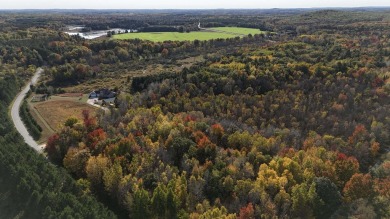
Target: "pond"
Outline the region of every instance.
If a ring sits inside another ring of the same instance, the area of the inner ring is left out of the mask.
[[[88,39],[94,39],[99,37],[106,36],[108,31],[112,32],[119,33],[125,33],[126,31],[126,29],[116,28],[111,29],[107,30],[98,30],[87,32],[82,32],[82,29],[86,26],[78,25],[74,25],[70,26],[67,26],[65,31],[64,32],[70,35],[78,35],[83,38]],[[127,30],[129,32],[137,32],[137,30]]]

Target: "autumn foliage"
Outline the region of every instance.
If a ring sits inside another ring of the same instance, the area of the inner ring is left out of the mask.
[[[356,23],[356,14],[329,11],[312,12],[308,16],[332,23],[327,25],[299,17],[289,20],[272,20],[279,24],[277,34],[193,43],[185,42],[167,42],[163,43],[141,42],[134,47],[133,41],[118,41],[92,42],[79,49],[86,62],[95,65],[100,61],[108,66],[126,67],[130,58],[135,62],[142,60],[167,62],[167,57],[177,64],[181,53],[207,52],[202,61],[177,73],[166,73],[129,78],[127,83],[121,83],[122,88],[131,93],[124,93],[118,100],[118,107],[97,118],[84,110],[82,123],[67,125],[49,140],[47,150],[50,159],[57,161],[76,177],[89,183],[88,189],[107,200],[131,218],[346,218],[352,215],[363,218],[388,218],[390,171],[386,156],[389,143],[389,96],[387,56],[389,52],[388,30],[380,22],[368,16],[360,22],[373,22],[368,25]],[[91,69],[77,62],[63,65],[83,75]],[[65,45],[52,42],[50,48],[61,48]],[[53,54],[53,63],[59,58]],[[59,79],[61,71],[54,78]],[[216,50],[215,55],[208,50]]]

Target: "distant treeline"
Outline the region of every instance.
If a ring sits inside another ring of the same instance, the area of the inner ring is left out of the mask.
[[[166,26],[152,26],[150,27],[144,27],[139,30],[141,32],[174,32],[178,31],[178,29],[174,27]]]

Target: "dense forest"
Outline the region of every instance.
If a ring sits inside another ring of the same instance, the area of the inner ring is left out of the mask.
[[[2,44],[9,45],[0,49],[0,110],[1,114],[0,121],[0,218],[114,218],[117,216],[101,204],[91,195],[85,192],[85,187],[83,182],[74,180],[63,168],[59,168],[49,162],[46,157],[38,154],[24,143],[22,138],[15,129],[8,115],[9,106],[16,94],[33,73],[41,58],[38,52],[27,47],[19,47],[8,43],[4,38],[5,34],[1,33]],[[24,103],[21,109],[21,113],[25,119],[29,119],[27,106]],[[30,119],[27,123],[34,123]],[[32,133],[39,134],[38,130]],[[26,43],[29,39],[25,37]]]
[[[113,218],[113,214],[94,201],[93,195],[111,208],[118,217],[133,218],[390,218],[390,104],[389,91],[390,41],[389,10],[339,11],[334,10],[312,11],[270,11],[263,13],[252,11],[218,11],[213,15],[206,11],[161,13],[140,11],[129,16],[125,11],[90,14],[82,11],[71,15],[66,12],[57,12],[44,17],[33,13],[0,15],[0,25],[5,31],[0,36],[0,42],[4,45],[0,51],[2,86],[0,92],[4,114],[20,83],[29,77],[35,66],[46,65],[45,78],[37,88],[41,92],[57,92],[77,86],[88,86],[109,78],[118,81],[116,89],[121,90],[118,105],[107,113],[100,112],[95,117],[88,111],[79,112],[84,119],[68,118],[61,130],[48,139],[46,150],[50,163],[23,144],[7,118],[1,117],[0,130],[2,165],[1,174],[10,178],[1,177],[2,191],[1,212],[18,198],[24,201],[17,211],[24,211],[23,216],[60,218],[69,215],[82,218]],[[158,43],[138,40],[115,40],[107,38],[90,40],[60,32],[67,25],[78,23],[94,29],[113,28],[150,28],[154,26],[176,27],[181,25],[189,28],[201,18],[206,27],[221,26],[240,26],[267,30],[266,34],[208,41],[180,42],[170,41]],[[142,69],[150,65],[178,66],[181,59],[200,56],[201,60],[177,71],[163,70],[145,75],[126,75],[130,69]]]
[[[56,167],[48,162],[46,158],[38,154],[26,145],[13,127],[12,123],[6,116],[2,116],[0,130],[0,167],[0,194],[1,198],[0,207],[0,214],[2,218],[110,218],[115,218],[114,214],[106,209],[103,205],[97,202],[95,198],[86,193],[82,181],[76,181],[64,170]],[[17,79],[14,75],[10,75],[0,80],[0,98],[1,96],[0,109],[2,115],[8,115],[8,106],[14,96],[19,89],[19,83]]]

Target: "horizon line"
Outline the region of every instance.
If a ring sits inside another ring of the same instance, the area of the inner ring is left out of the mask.
[[[10,10],[8,11],[17,10],[157,10],[210,10],[267,10],[300,9],[338,9],[371,8],[389,8],[390,10],[390,5],[386,5],[388,6],[352,6],[354,7],[346,6],[337,6],[315,7],[288,7],[260,8],[128,8],[124,9],[116,8],[18,8],[12,8],[8,9],[6,8],[4,9],[0,8],[0,10]]]

